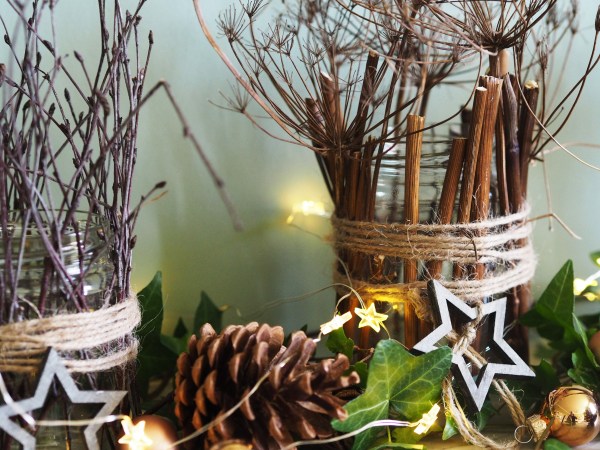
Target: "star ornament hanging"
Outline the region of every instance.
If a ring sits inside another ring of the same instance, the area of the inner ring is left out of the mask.
[[[531,369],[510,346],[504,339],[504,325],[506,313],[506,297],[482,305],[483,319],[493,315],[494,321],[490,342],[483,342],[484,348],[488,346],[504,356],[503,360],[508,362],[504,363],[490,362],[484,365],[480,370],[476,381],[473,377],[465,359],[462,355],[454,354],[452,370],[464,393],[471,406],[480,411],[485,401],[491,385],[495,378],[511,378],[534,377],[535,373]],[[437,326],[432,332],[414,346],[413,350],[423,353],[427,353],[437,348],[436,344],[450,334],[453,330],[450,315],[449,304],[453,305],[467,323],[476,319],[478,315],[478,309],[468,305],[435,280],[430,280],[428,284],[428,292]]]
[[[5,432],[22,445],[22,450],[36,450],[36,438],[12,418],[24,413],[30,413],[35,410],[42,408],[45,404],[55,378],[60,383],[68,398],[74,404],[102,404],[101,408],[93,419],[86,427],[83,433],[88,450],[100,450],[97,433],[103,424],[101,418],[109,416],[128,392],[124,391],[83,391],[79,389],[61,360],[59,355],[54,349],[50,348],[42,361],[42,370],[33,397],[28,398],[0,406],[0,430]]]

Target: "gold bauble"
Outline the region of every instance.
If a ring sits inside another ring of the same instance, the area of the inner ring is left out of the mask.
[[[551,436],[570,446],[575,446],[582,445],[589,442],[595,438],[600,431],[600,421],[599,408],[593,393],[589,390],[580,386],[572,386],[570,387],[561,387],[551,392],[548,397],[547,406],[549,410],[549,415],[553,420],[551,427]]]

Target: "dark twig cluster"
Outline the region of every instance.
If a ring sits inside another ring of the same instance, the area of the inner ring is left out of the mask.
[[[241,226],[225,190],[223,182],[214,170],[189,126],[167,83],[163,80],[146,90],[146,78],[153,42],[153,35],[142,31],[140,11],[147,0],[139,0],[130,11],[118,1],[97,0],[98,18],[99,55],[92,60],[76,51],[64,55],[55,32],[55,12],[59,7],[57,2],[23,2],[7,0],[0,14],[7,59],[0,61],[1,108],[0,113],[0,232],[2,242],[0,284],[0,324],[40,315],[51,315],[61,308],[73,311],[80,311],[119,301],[129,295],[132,251],[136,243],[134,228],[142,205],[164,187],[165,182],[159,182],[137,201],[132,198],[133,178],[136,165],[140,110],[158,90],[164,90],[182,126],[185,137],[189,139],[206,166],[237,227]],[[97,271],[102,277],[102,291],[91,297],[86,276]],[[88,304],[92,297],[95,305]]]
[[[95,238],[110,246],[109,258],[114,267],[106,291],[116,293],[111,301],[117,301],[128,295],[132,252],[136,238],[133,231],[141,203],[136,206],[132,202],[132,182],[136,162],[140,104],[143,100],[146,73],[153,42],[152,35],[142,36],[139,12],[146,0],[140,0],[131,12],[124,10],[118,1],[113,6],[102,0],[98,1],[100,52],[97,61],[91,62],[78,52],[63,56],[54,32],[54,3],[41,2],[25,3],[9,0],[1,17],[8,57],[2,64],[2,108],[0,116],[1,141],[0,146],[0,216],[4,261],[0,284],[0,299],[2,322],[17,320],[31,307],[36,307],[41,315],[62,305],[50,305],[51,292],[60,292],[72,303],[67,307],[74,310],[86,310],[85,266],[100,255],[87,253],[89,244]],[[45,253],[38,298],[23,298],[19,279],[26,275],[27,246],[34,237],[40,241]],[[65,240],[73,236],[79,259],[79,270],[69,270],[64,251]],[[7,29],[10,18],[17,22],[14,34]],[[165,183],[158,183],[141,201],[150,196]],[[45,29],[52,30],[49,38]]]

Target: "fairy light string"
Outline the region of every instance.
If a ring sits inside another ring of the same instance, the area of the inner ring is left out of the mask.
[[[130,450],[144,450],[152,448],[152,441],[147,434],[145,428],[145,421],[139,421],[136,425],[128,415],[117,414],[80,420],[37,420],[30,414],[19,407],[10,394],[0,373],[0,391],[5,403],[13,408],[17,416],[21,417],[30,427],[62,427],[66,426],[79,427],[100,423],[105,424],[120,421],[123,429],[123,434],[118,442],[123,445],[127,445]],[[341,315],[337,312],[339,304],[350,295],[355,295],[358,299],[361,308],[356,308],[355,312],[364,322],[363,326],[368,326],[374,329],[378,329],[388,317],[384,313],[373,314],[372,304],[368,308],[357,291],[350,286],[339,283],[335,283],[340,287],[348,288],[348,293],[340,298],[336,304],[332,319],[321,325],[321,331],[315,341],[319,341],[322,336],[342,327],[344,323],[352,318],[352,312],[347,312]],[[420,420],[416,422],[412,422],[393,420],[380,420],[371,422],[356,430],[345,434],[322,440],[299,441],[284,448],[324,444],[334,442],[355,436],[368,429],[378,427],[415,427],[415,432],[419,434],[426,432],[436,420],[440,407],[436,403],[429,412]],[[272,367],[260,378],[249,392],[241,398],[239,402],[223,414],[194,432],[164,448],[164,450],[175,448],[182,444],[197,438],[225,420],[237,411],[250,397],[256,393],[262,384],[269,377]],[[283,366],[288,362],[285,360],[277,365]],[[284,300],[276,303],[279,305],[288,302]],[[274,307],[274,304],[268,304],[267,308]]]

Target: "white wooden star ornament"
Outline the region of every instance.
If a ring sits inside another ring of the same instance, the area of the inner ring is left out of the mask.
[[[36,437],[30,433],[17,422],[10,419],[24,412],[29,413],[44,406],[48,396],[54,379],[58,380],[69,399],[74,404],[102,404],[94,419],[110,416],[127,392],[123,391],[81,391],[77,386],[55,350],[50,348],[42,361],[42,368],[33,397],[16,401],[12,404],[5,404],[0,407],[0,430],[4,431],[22,445],[22,450],[36,450]],[[99,450],[99,446],[97,433],[103,424],[102,420],[95,420],[91,419],[83,433],[88,450]]]
[[[464,357],[460,354],[453,354],[452,367],[453,373],[460,385],[470,406],[480,411],[484,403],[494,378],[511,378],[534,377],[535,373],[510,346],[504,339],[504,330],[506,310],[506,297],[481,305],[483,318],[493,315],[494,320],[491,340],[484,345],[500,353],[504,356],[503,360],[511,363],[502,363],[490,362],[484,365],[480,370],[476,381],[472,376],[471,371]],[[463,321],[467,323],[475,320],[478,315],[478,308],[471,307],[457,297],[435,280],[429,280],[428,285],[428,292],[437,327],[428,335],[414,346],[413,350],[423,353],[427,353],[437,348],[436,344],[450,334],[453,330],[448,304],[453,305],[458,311]]]

